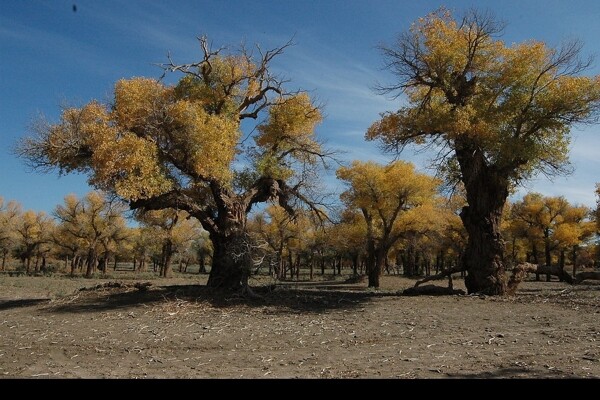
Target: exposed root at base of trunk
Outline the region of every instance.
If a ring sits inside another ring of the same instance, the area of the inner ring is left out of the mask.
[[[542,275],[547,274],[556,276],[560,279],[570,284],[576,283],[571,275],[557,266],[538,265],[530,263],[521,263],[516,265],[512,272],[512,274],[507,285],[507,294],[514,295],[519,285],[524,279],[527,273],[534,273]]]
[[[265,298],[254,291],[252,289],[248,284],[245,285],[243,285],[240,291],[240,295],[245,298],[248,298],[254,300],[262,300]]]

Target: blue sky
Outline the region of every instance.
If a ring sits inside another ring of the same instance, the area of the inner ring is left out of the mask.
[[[442,1],[362,0],[203,1],[199,0],[138,1],[88,0],[0,0],[0,196],[19,201],[27,209],[50,211],[69,193],[83,195],[90,190],[84,176],[33,173],[10,152],[18,138],[27,133],[27,127],[35,116],[41,113],[54,122],[58,120],[60,103],[80,105],[93,99],[108,100],[115,80],[137,76],[159,77],[162,71],[152,64],[166,61],[168,50],[176,61],[185,62],[197,60],[199,55],[197,36],[207,34],[216,46],[259,43],[263,49],[285,44],[293,35],[295,44],[273,65],[280,73],[291,79],[290,87],[309,90],[325,104],[326,118],[318,132],[330,146],[344,151],[343,160],[370,159],[385,163],[391,158],[381,153],[375,144],[363,141],[364,132],[382,111],[398,109],[399,100],[392,101],[375,94],[370,88],[378,81],[388,82],[392,77],[381,69],[382,59],[375,45],[392,42],[397,34],[407,29],[413,21],[443,5],[459,13],[472,6],[491,10],[508,24],[503,38],[508,44],[536,38],[556,47],[563,39],[578,38],[585,42],[584,55],[595,54],[600,57],[600,4],[597,0]],[[600,181],[600,125],[574,128],[571,157],[576,173],[550,182],[543,176],[530,182],[516,194],[516,198],[528,191],[537,191],[547,195],[565,195],[570,202],[594,206],[594,183]],[[401,158],[414,161],[421,169],[426,166],[426,156],[406,151]],[[333,190],[341,190],[340,184],[331,177],[325,179]],[[588,74],[600,74],[600,58]],[[78,12],[71,11],[74,3]]]

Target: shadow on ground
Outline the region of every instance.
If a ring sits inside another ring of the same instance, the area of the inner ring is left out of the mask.
[[[299,285],[266,286],[256,287],[252,289],[257,296],[248,296],[237,293],[225,292],[209,288],[203,285],[178,285],[158,286],[143,290],[139,290],[133,287],[103,288],[83,290],[68,298],[62,299],[47,307],[47,312],[68,313],[120,310],[136,307],[142,305],[157,304],[161,302],[182,300],[186,301],[209,304],[214,307],[224,308],[237,306],[256,307],[265,307],[274,306],[282,312],[296,311],[301,312],[324,312],[334,309],[349,309],[357,307],[361,307],[375,297],[391,296],[395,293],[377,292],[347,288],[342,285],[336,290],[333,284],[328,284],[326,289]]]
[[[50,302],[51,299],[47,298],[40,298],[36,299],[27,299],[5,300],[0,300],[0,311],[15,308],[28,307]]]
[[[505,367],[490,371],[486,371],[467,373],[446,374],[448,378],[459,378],[488,379],[526,379],[537,378],[535,379],[544,378],[564,378],[560,371],[542,370],[540,369],[532,370],[525,367]]]

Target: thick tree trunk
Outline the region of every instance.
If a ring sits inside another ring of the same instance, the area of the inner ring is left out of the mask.
[[[478,293],[490,295],[505,295],[507,288],[507,283],[503,261],[504,244],[500,230],[500,221],[504,205],[508,195],[508,180],[493,169],[486,165],[485,157],[479,150],[466,147],[462,149],[457,149],[457,155],[463,177],[462,178],[465,185],[468,206],[463,207],[460,216],[468,234],[468,242],[462,260],[462,268],[468,272],[465,280],[465,284],[469,293]]]
[[[168,279],[171,275],[171,264],[173,253],[173,244],[171,240],[167,240],[163,246],[163,253],[161,271],[161,276]]]
[[[502,262],[503,244],[500,232],[500,219],[502,211],[502,206],[495,210],[486,210],[482,212],[477,212],[467,206],[462,209],[461,217],[469,236],[462,262],[468,274],[465,279],[465,284],[469,293],[481,293],[491,295],[503,295],[506,291],[506,278],[504,274],[504,266]]]
[[[377,262],[372,263],[374,264],[368,265],[370,264],[367,265],[368,275],[368,287],[378,288],[380,285],[380,275],[379,270],[377,264]]]
[[[545,264],[550,267],[552,264],[551,254],[550,243],[550,232],[548,228],[547,227],[544,231],[544,248],[545,260]],[[551,278],[551,274],[547,274],[546,277],[546,282],[550,282]]]
[[[292,251],[288,249],[288,261],[290,272],[290,279],[293,280],[294,278],[295,273],[295,269],[293,261],[293,256]]]
[[[105,275],[107,273],[108,263],[108,256],[109,255],[105,254],[100,261],[100,268],[102,272]]]
[[[367,248],[366,269],[368,277],[368,287],[379,287],[379,273],[377,270],[376,252],[375,243],[373,239],[369,238],[367,240]]]
[[[375,249],[373,249],[372,261],[367,263],[368,277],[368,287],[379,288],[380,284],[380,277],[384,269],[385,265],[385,259],[387,256],[387,250],[379,248]]]
[[[565,250],[563,249],[562,248],[560,252],[559,265],[559,269],[562,273],[563,274],[559,275],[559,279],[561,282],[563,281],[562,276],[564,274],[565,258]]]
[[[206,263],[205,257],[206,259],[205,255],[201,255],[199,258],[199,269],[198,273],[201,274],[205,274],[206,272],[206,266],[205,261]]]
[[[78,260],[78,256],[73,256],[72,260],[71,258],[70,269],[70,276],[73,277],[75,276],[75,273],[77,265]]]
[[[386,272],[387,275],[390,275],[390,268],[389,261],[386,256],[386,259],[384,261],[384,268]]]
[[[86,278],[90,278],[92,276],[95,266],[97,258],[95,250],[93,247],[89,247],[86,263],[87,268],[85,276]]]
[[[211,238],[214,249],[212,265],[207,284],[208,287],[218,288],[232,290],[237,290],[248,284],[247,280],[250,269],[250,256],[244,233],[241,230],[226,236],[213,234]]]
[[[574,245],[572,249],[572,275],[575,276],[577,272],[577,252],[578,246],[576,245]]]

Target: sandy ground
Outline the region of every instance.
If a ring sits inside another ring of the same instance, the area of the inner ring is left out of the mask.
[[[397,296],[397,290],[412,286],[414,281],[399,277],[383,277],[381,291],[366,290],[365,283],[346,284],[342,281],[291,283],[261,290],[262,299],[249,300],[212,292],[202,285],[204,278],[153,279],[148,291],[133,288],[133,281],[124,281],[121,287],[105,287],[82,291],[77,290],[108,281],[45,277],[1,277],[0,282],[0,377],[101,378],[473,378],[527,378],[600,377],[600,285],[592,282],[571,286],[558,282],[523,282],[516,296],[504,298],[469,296]],[[455,288],[463,284],[455,279]]]

